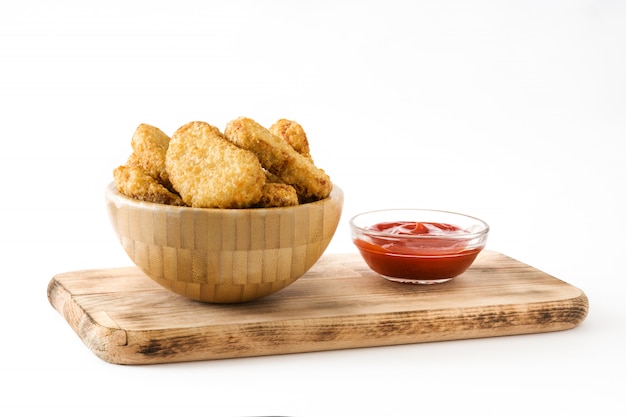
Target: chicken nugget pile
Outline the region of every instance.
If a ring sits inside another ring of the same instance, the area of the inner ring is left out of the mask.
[[[248,117],[241,117],[227,123],[223,132],[206,122],[196,121],[183,125],[170,137],[158,128],[145,124],[140,124],[135,131],[131,140],[132,153],[125,164],[113,170],[114,181],[119,192],[129,197],[154,203],[203,208],[263,208],[291,206],[315,201],[327,198],[332,189],[332,183],[329,176],[313,162],[307,137],[303,128],[295,121],[280,119],[268,129]]]

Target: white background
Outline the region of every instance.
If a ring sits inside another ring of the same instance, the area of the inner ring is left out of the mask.
[[[247,416],[256,415],[328,416],[475,415],[624,415],[626,309],[624,305],[626,241],[624,190],[626,122],[626,2],[615,0],[583,1],[353,1],[280,2],[227,1],[188,2],[183,0],[142,2],[11,1],[0,4],[0,180],[2,282],[0,364],[0,413],[10,415],[63,412],[67,415],[187,415]],[[582,288],[590,300],[590,314],[578,328],[556,333],[305,354],[139,367],[111,365],[95,357],[47,301],[46,286],[55,273],[131,265],[113,234],[103,203],[104,188],[130,151],[130,138],[138,123],[150,123],[169,133],[191,120],[204,120],[221,128],[237,116],[248,116],[268,126],[281,117],[297,120],[306,128],[315,160],[346,193],[342,222],[327,252],[354,252],[347,229],[347,219],[361,211],[389,207],[421,207],[459,211],[485,219],[492,229],[488,246]]]

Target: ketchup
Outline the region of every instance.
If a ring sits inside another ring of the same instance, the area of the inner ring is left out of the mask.
[[[375,271],[388,278],[398,278],[404,280],[441,282],[460,275],[472,264],[482,247],[468,246],[468,239],[463,236],[467,231],[455,225],[444,223],[400,221],[380,223],[370,226],[369,230],[386,233],[385,237],[367,236],[368,241],[361,239],[355,239],[354,243],[360,251],[366,263]],[[422,236],[426,239],[416,239],[415,236]]]

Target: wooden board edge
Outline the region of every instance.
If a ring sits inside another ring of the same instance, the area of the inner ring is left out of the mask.
[[[99,358],[109,363],[120,364],[120,361],[111,356],[111,352],[116,350],[115,346],[122,346],[127,344],[127,332],[121,329],[103,326],[91,317],[85,311],[73,298],[71,294],[57,279],[58,274],[50,280],[47,289],[47,296],[50,303],[55,310],[62,316],[85,345]]]
[[[487,310],[483,308],[467,309],[455,314],[445,310],[357,316],[304,321],[296,319],[277,323],[251,323],[230,328],[214,327],[180,329],[176,336],[158,331],[128,332],[128,343],[124,345],[110,344],[106,357],[100,356],[103,360],[120,365],[143,365],[252,357],[413,344],[554,332],[572,329],[584,321],[588,312],[588,300],[582,291],[580,296],[570,299],[532,305],[508,305],[494,306]],[[246,343],[236,343],[243,338]]]

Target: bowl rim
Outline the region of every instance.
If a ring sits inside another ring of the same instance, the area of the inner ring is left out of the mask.
[[[467,239],[473,239],[485,236],[490,232],[490,226],[486,222],[477,217],[453,211],[424,208],[392,208],[388,209],[382,209],[372,210],[360,213],[353,216],[349,219],[349,226],[351,230],[370,236],[382,238],[405,239],[413,240],[424,239],[448,239],[452,240]],[[420,235],[400,234],[378,231],[359,226],[355,224],[355,220],[359,217],[378,213],[391,212],[409,212],[407,211],[438,213],[443,214],[452,215],[474,220],[482,226],[480,230],[472,232],[457,233],[449,235]]]
[[[326,198],[308,203],[304,203],[293,206],[279,207],[238,208],[217,208],[182,206],[151,202],[142,200],[127,196],[119,191],[114,181],[111,181],[105,188],[105,199],[111,202],[117,201],[121,201],[130,206],[145,209],[163,209],[172,212],[194,211],[210,213],[262,213],[278,211],[288,209],[296,209],[300,208],[326,204],[334,200],[341,200],[343,197],[343,190],[338,186],[334,184],[330,193]]]

